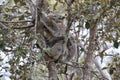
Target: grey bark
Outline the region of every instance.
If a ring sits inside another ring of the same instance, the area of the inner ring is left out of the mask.
[[[54,62],[50,62],[48,65],[49,76],[49,80],[58,80],[56,69],[55,63]]]
[[[89,45],[86,58],[85,59],[84,69],[83,72],[83,80],[92,80],[92,69],[94,54],[95,48],[98,46],[95,45],[96,43],[95,44],[96,40],[96,31],[97,27],[95,22],[93,22],[95,21],[91,22],[90,31],[89,44]]]

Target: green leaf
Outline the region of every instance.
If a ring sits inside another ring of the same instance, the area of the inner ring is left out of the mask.
[[[102,70],[108,69],[108,67],[103,67]]]
[[[53,7],[54,10],[56,10],[56,8],[58,4],[58,3],[57,1]]]
[[[0,49],[3,50],[5,49],[5,43],[2,41],[0,41]]]
[[[113,67],[111,69],[110,67],[109,73],[112,75],[116,69]]]
[[[111,74],[112,75],[114,71],[112,68],[109,70],[110,75]]]
[[[91,28],[90,27],[90,26],[89,22],[86,22],[85,27],[87,29]]]
[[[19,0],[14,0],[15,4],[19,2]]]
[[[22,55],[21,55],[24,59],[26,57],[27,51],[26,50],[22,50]]]
[[[104,52],[106,51],[104,49],[103,51],[99,53],[99,55],[101,58],[101,62],[103,62],[103,58],[105,54]]]
[[[79,49],[82,51],[84,51],[84,48]]]
[[[24,15],[23,15],[19,17],[19,20],[23,20],[24,19]]]
[[[116,48],[120,47],[119,46],[119,44],[117,40],[115,40],[113,46]]]

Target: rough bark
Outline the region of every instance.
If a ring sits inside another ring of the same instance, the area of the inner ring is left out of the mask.
[[[96,46],[95,44],[96,40],[96,31],[97,27],[95,22],[93,22],[91,23],[90,32],[89,43],[87,55],[85,59],[85,61],[83,73],[84,73],[83,76],[83,80],[92,80],[92,69],[93,61],[94,53]]]
[[[48,65],[49,76],[49,80],[58,80],[56,69],[55,64],[54,62],[50,62]]]

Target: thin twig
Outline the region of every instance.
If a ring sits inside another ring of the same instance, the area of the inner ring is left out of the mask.
[[[7,25],[6,27],[3,23],[0,22],[0,25],[2,25],[2,29],[7,29]]]
[[[14,21],[4,21],[0,20],[0,22],[5,23],[17,23],[28,22],[32,22],[34,20],[26,20]]]
[[[36,37],[37,28],[38,22],[38,10],[36,6],[35,8],[35,28],[34,26],[35,30],[35,32],[34,33]]]
[[[92,75],[93,74],[100,80],[99,76],[94,72],[96,71],[91,71]]]
[[[60,63],[65,64],[69,66],[77,68],[81,68],[84,69],[84,67],[74,65],[61,61],[59,61]]]
[[[26,25],[13,27],[13,29],[22,29],[34,27],[34,24],[28,24],[30,25]]]

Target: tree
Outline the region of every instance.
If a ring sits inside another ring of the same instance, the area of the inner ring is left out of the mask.
[[[111,55],[105,51],[110,48],[111,42],[114,49],[119,48],[120,34],[119,35],[120,30],[119,17],[119,4],[120,6],[119,0],[104,0],[106,1],[100,0],[96,1],[92,0],[84,1],[86,0],[23,0],[8,0],[0,6],[1,9],[0,14],[1,19],[0,20],[0,34],[1,32],[0,41],[0,48],[6,55],[11,54],[15,55],[9,61],[11,66],[10,70],[11,74],[11,79],[16,80],[16,79],[25,80],[30,80],[34,79],[37,80],[42,79],[57,80],[81,80],[79,79],[87,80],[106,79],[110,80],[115,79],[119,79],[120,70],[119,65],[120,67],[120,62],[119,51],[117,56],[113,54]],[[111,60],[114,60],[108,66],[104,67],[100,64],[105,59],[103,58],[107,56],[112,56]],[[98,59],[98,57],[101,58],[101,62]],[[39,72],[36,70],[40,69]],[[19,64],[22,62],[24,64]],[[36,66],[39,65],[40,67]]]

